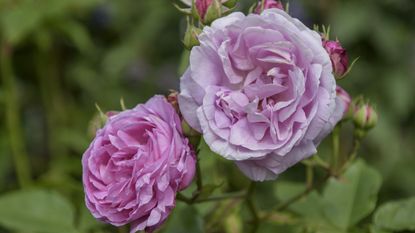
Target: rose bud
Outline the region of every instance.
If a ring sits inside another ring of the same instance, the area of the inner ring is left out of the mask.
[[[349,94],[342,88],[340,86],[336,86],[336,95],[341,103],[344,107],[343,108],[343,119],[347,119],[352,116],[349,116],[350,111],[349,111],[352,106],[351,105],[351,98]]]
[[[177,99],[178,93],[176,90],[170,90],[170,94],[167,97],[167,101],[175,108],[176,112],[179,112],[178,101]]]
[[[204,23],[205,24],[209,24],[214,20],[221,17],[222,15],[222,2],[219,0],[196,0],[195,5],[196,5],[197,15],[200,21]]]
[[[199,45],[198,35],[201,33],[201,29],[200,29],[189,23],[187,25],[187,30],[186,30],[183,42],[186,48],[190,50],[193,47]]]
[[[279,9],[284,10],[283,3],[282,5],[281,1],[270,0],[266,0],[264,1],[260,0],[258,3],[257,7],[255,8],[255,12],[256,14],[260,14],[263,10],[268,9],[275,8]],[[264,3],[262,6],[262,2]]]
[[[161,96],[155,96],[146,103],[138,105],[134,108],[109,116],[103,128],[98,130],[94,139],[82,157],[83,175],[83,181],[86,205],[94,217],[116,226],[131,224],[131,233],[139,231],[152,232],[160,226],[166,219],[175,205],[176,193],[185,188],[190,184],[194,176],[196,159],[194,152],[190,147],[188,139],[184,137],[179,116],[171,105]]]
[[[334,41],[328,40],[323,40],[323,46],[328,53],[330,57],[330,59],[332,63],[333,71],[337,79],[343,77],[346,73],[348,69],[349,63],[349,62],[346,50],[343,48],[338,40]]]
[[[361,129],[368,130],[374,127],[377,123],[378,117],[376,111],[368,104],[363,104],[355,108],[356,109],[353,118],[355,126]]]
[[[203,20],[206,14],[208,9],[212,3],[214,1],[212,0],[196,0],[195,4],[196,6],[197,12],[199,17]]]

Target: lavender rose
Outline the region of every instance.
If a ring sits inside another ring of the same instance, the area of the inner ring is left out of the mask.
[[[234,13],[213,22],[211,27],[205,27],[199,38],[200,46],[193,47],[190,58],[190,66],[181,79],[181,92],[179,96],[179,106],[186,121],[195,129],[202,133],[211,150],[229,160],[234,160],[243,173],[253,180],[260,181],[274,179],[289,167],[315,153],[316,147],[342,117],[344,105],[336,97],[336,84],[329,55],[322,46],[320,34],[305,27],[301,22],[279,9],[267,9],[259,15],[253,14],[246,16],[241,13]]]
[[[175,196],[177,192],[183,189],[191,183],[195,170],[195,156],[188,144],[188,140],[183,135],[180,120],[173,107],[161,96],[155,96],[145,104],[141,104],[132,109],[110,116],[105,126],[96,132],[96,137],[84,154],[82,159],[83,171],[83,179],[86,204],[94,217],[117,226],[131,223],[131,233],[141,230],[151,232],[164,222],[175,204]]]

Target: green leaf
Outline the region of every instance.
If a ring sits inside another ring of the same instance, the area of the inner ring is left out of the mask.
[[[45,233],[61,233],[59,232],[72,233],[77,232],[74,225],[74,210],[70,202],[57,193],[43,190],[33,190],[31,191],[18,191],[6,194],[0,197],[0,224],[11,229],[22,232],[28,232],[26,231]]]
[[[203,229],[203,220],[196,209],[192,206],[181,203],[177,203],[176,207],[169,218],[168,222],[162,232],[171,233],[181,233],[185,232],[200,233],[204,232]]]
[[[266,222],[261,224],[258,230],[258,233],[274,233],[278,232],[291,233],[299,233],[303,232],[301,228],[298,224],[296,225],[291,225],[279,224]],[[234,232],[229,232],[232,233]]]
[[[368,232],[373,233],[392,233],[391,231],[385,230],[380,228],[376,226],[370,226],[370,231]]]
[[[415,230],[415,197],[412,198],[401,200],[389,202],[380,206],[378,210],[375,213],[374,217],[374,221],[375,225],[381,228],[394,231]]]
[[[311,219],[320,220],[318,221],[325,219],[322,210],[322,202],[321,197],[318,193],[314,191],[305,196],[301,198],[290,206],[289,209],[298,214],[307,218]],[[281,182],[277,184],[276,191],[276,195],[281,201],[285,201],[305,191],[306,187],[304,183],[288,182]]]
[[[377,196],[381,183],[381,175],[374,169],[365,164],[361,159],[352,165],[345,173],[343,176],[338,179],[332,178],[328,181],[323,193],[323,210],[326,218],[334,225],[343,230],[345,230],[356,224],[362,219],[372,212],[376,205]]]

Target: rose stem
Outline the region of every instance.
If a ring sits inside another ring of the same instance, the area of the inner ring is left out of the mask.
[[[337,170],[339,156],[340,150],[340,133],[341,125],[339,124],[333,129],[332,136],[332,148],[333,152],[332,163],[332,171],[335,173]]]
[[[224,194],[213,196],[203,199],[196,200],[195,202],[198,203],[214,201],[219,201],[229,199],[236,199],[243,198],[246,196],[246,192],[244,191],[240,191],[238,192],[224,193]]]
[[[251,233],[254,233],[258,231],[260,220],[259,215],[256,207],[252,198],[255,188],[256,184],[253,180],[250,184],[250,185],[246,194],[246,199],[247,205],[250,211],[253,218],[253,224],[252,228]]]
[[[177,199],[178,200],[184,202],[188,204],[201,203],[206,202],[219,201],[229,199],[236,199],[243,198],[246,196],[246,192],[244,191],[238,191],[240,192],[236,192],[226,193],[218,195],[205,198],[204,199],[192,200],[192,198],[189,198],[180,193],[178,193],[176,197]]]
[[[361,138],[359,137],[355,137],[353,142],[353,146],[352,150],[349,155],[348,157],[348,161],[344,164],[340,171],[340,174],[342,174],[351,164],[356,158],[357,157],[357,153],[360,147],[361,143]]]
[[[17,93],[12,66],[12,47],[8,43],[3,41],[1,44],[0,59],[0,68],[5,92],[7,97],[5,100],[6,121],[9,137],[9,141],[15,165],[16,173],[19,184],[23,189],[30,186],[31,181],[30,172],[30,168],[26,151],[22,129],[20,122],[18,97]]]
[[[307,188],[311,188],[313,185],[314,172],[314,168],[313,165],[309,164],[307,165],[306,166],[306,186]]]

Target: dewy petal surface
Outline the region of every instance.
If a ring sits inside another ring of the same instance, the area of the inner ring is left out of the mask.
[[[341,103],[336,100],[336,84],[329,55],[324,48],[319,34],[309,29],[298,20],[279,9],[269,9],[263,11],[260,15],[252,14],[246,16],[240,13],[234,13],[213,22],[211,27],[206,26],[199,37],[200,45],[192,48],[189,67],[181,80],[181,92],[179,96],[179,105],[185,119],[193,128],[202,133],[211,150],[227,159],[235,161],[244,174],[256,181],[274,179],[289,167],[315,153],[318,145],[340,119]]]

